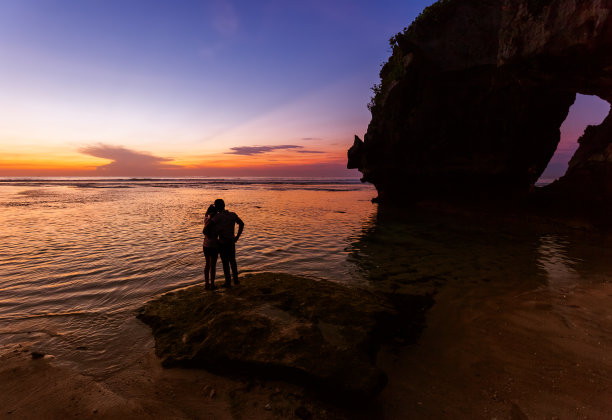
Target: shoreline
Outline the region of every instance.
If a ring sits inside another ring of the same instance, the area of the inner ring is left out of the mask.
[[[372,404],[357,411],[323,402],[302,386],[281,381],[240,378],[236,376],[219,376],[200,369],[164,368],[152,350],[133,364],[102,379],[95,380],[70,369],[55,366],[52,358],[33,359],[28,348],[14,348],[0,356],[0,417],[11,418],[115,418],[120,417],[150,419],[160,417],[230,419],[312,418],[329,419],[377,418],[396,419],[409,415],[415,419],[426,418],[603,418],[612,411],[612,358],[608,356],[612,345],[612,319],[607,315],[612,289],[611,283],[570,285],[558,288],[509,285],[506,291],[488,283],[465,286],[451,282],[440,288],[434,305],[427,313],[427,325],[416,345],[384,344],[378,355],[377,363],[388,375],[389,383]]]

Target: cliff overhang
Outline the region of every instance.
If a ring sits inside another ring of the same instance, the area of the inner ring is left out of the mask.
[[[560,141],[560,128],[577,94],[596,95],[608,102],[612,101],[612,2],[595,0],[577,2],[573,0],[442,0],[429,7],[412,25],[391,39],[393,53],[380,72],[381,82],[373,88],[374,96],[369,106],[372,117],[363,141],[357,137],[348,154],[348,167],[360,169],[363,181],[375,184],[381,201],[413,201],[424,197],[435,198],[454,196],[509,197],[527,195],[550,161]],[[612,115],[601,124],[586,131],[565,175],[546,191],[547,197],[558,197],[609,206],[612,201]]]

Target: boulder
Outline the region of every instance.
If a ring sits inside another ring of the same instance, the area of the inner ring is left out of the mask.
[[[373,116],[363,141],[357,138],[349,153],[348,168],[358,168],[363,174],[363,180],[375,184],[381,201],[414,201],[422,198],[469,197],[515,197],[527,194],[547,166],[560,140],[560,126],[565,119],[577,93],[598,96],[607,101],[612,100],[612,2],[596,0],[441,0],[428,8],[407,28],[390,40],[393,52],[380,71],[381,83],[373,87],[374,95],[369,107]],[[612,188],[611,167],[612,133],[607,122],[583,137],[565,178],[555,191],[569,195],[579,192],[575,186],[587,181],[593,185],[581,196],[581,200],[600,200],[603,191],[609,204]]]
[[[138,317],[153,329],[156,353],[166,367],[177,366],[203,368],[215,372],[278,378],[305,384],[335,397],[361,398],[368,399],[378,394],[386,384],[386,374],[375,365],[375,356],[381,342],[407,326],[412,326],[410,334],[417,334],[422,324],[424,311],[432,303],[429,296],[414,296],[412,300],[403,299],[403,308],[398,312],[385,296],[323,280],[314,280],[285,274],[266,273],[244,276],[240,286],[225,290],[207,291],[202,285],[167,293],[148,303],[139,310]],[[407,317],[406,307],[413,312]]]

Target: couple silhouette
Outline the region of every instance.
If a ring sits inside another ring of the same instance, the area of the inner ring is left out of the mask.
[[[236,213],[225,210],[225,202],[221,199],[216,199],[214,204],[209,206],[205,214],[203,232],[204,236],[203,249],[205,257],[205,266],[204,270],[205,284],[206,289],[215,289],[216,265],[218,256],[221,257],[225,281],[222,287],[231,287],[233,274],[234,285],[239,285],[236,257],[235,243],[239,240],[244,228],[244,223]],[[234,237],[234,231],[235,225],[238,225],[238,232]]]

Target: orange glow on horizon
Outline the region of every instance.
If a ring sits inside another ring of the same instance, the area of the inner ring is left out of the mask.
[[[141,167],[139,173],[113,168],[113,160],[95,157],[79,153],[48,150],[46,154],[30,153],[4,153],[0,158],[0,176],[6,177],[17,176],[112,176],[131,175],[154,176],[158,175],[171,176],[233,176],[264,175],[268,170],[278,176],[284,169],[290,173],[300,170],[306,170],[310,167],[336,167],[341,170],[345,164],[345,156],[337,151],[325,151],[319,148],[316,153],[280,150],[250,155],[243,155],[224,152],[206,155],[184,156],[169,159],[156,166]]]
[[[66,158],[47,156],[15,156],[8,158],[4,156],[0,158],[0,167],[2,172],[6,172],[12,170],[20,171],[35,170],[49,170],[58,171],[65,170],[69,171],[80,170],[94,170],[98,167],[108,163],[109,161],[100,159],[87,157],[77,158]]]

